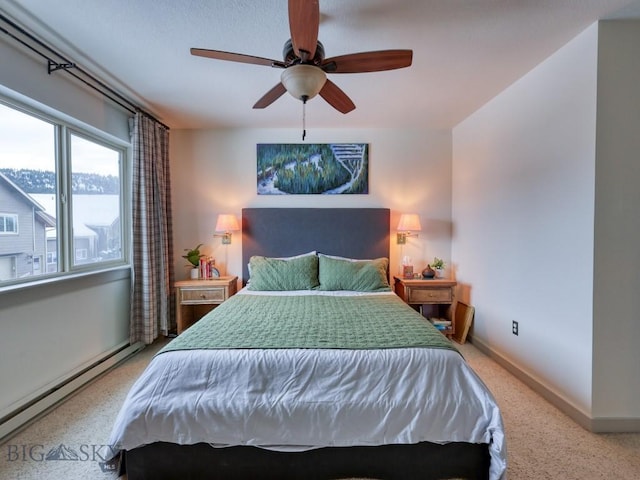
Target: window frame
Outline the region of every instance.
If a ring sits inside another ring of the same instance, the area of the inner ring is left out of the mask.
[[[13,235],[19,235],[19,215],[8,212],[0,212],[0,221],[3,225],[3,227],[0,231],[0,235],[6,236]],[[15,227],[13,231],[8,231],[5,229],[6,225],[6,218],[13,218],[13,224]]]
[[[57,272],[48,272],[41,261],[41,274],[20,279],[16,278],[0,283],[0,292],[18,287],[35,285],[46,282],[62,280],[82,274],[93,274],[124,267],[130,268],[130,240],[131,236],[130,209],[131,162],[132,150],[131,144],[78,120],[44,106],[32,105],[0,94],[0,104],[54,125],[54,150],[56,181],[56,232],[57,236],[56,251],[48,252],[44,265],[49,265],[47,261],[50,252],[57,258]],[[73,236],[72,213],[73,198],[71,176],[72,172],[71,143],[71,134],[118,152],[119,156],[119,175],[120,183],[119,199],[121,258],[89,263],[76,264]]]

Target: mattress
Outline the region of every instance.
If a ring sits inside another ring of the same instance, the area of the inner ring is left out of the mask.
[[[495,480],[503,478],[506,468],[506,452],[501,414],[493,396],[455,348],[438,333],[436,345],[431,347],[420,344],[400,347],[393,343],[375,348],[369,345],[346,348],[330,343],[328,347],[311,346],[281,348],[271,343],[268,348],[181,346],[168,348],[155,356],[129,393],[115,422],[110,443],[126,451],[158,441],[189,445],[203,442],[215,447],[252,446],[279,451],[299,451],[327,447],[367,446],[395,444],[466,442],[488,444],[491,457],[490,477]],[[350,301],[337,325],[366,311],[374,299],[387,298],[394,308],[384,310],[386,315],[366,328],[384,328],[385,321],[394,330],[399,317],[413,317],[428,329],[434,328],[391,293],[305,292],[269,292],[268,297],[317,296],[348,297]],[[245,289],[205,317],[179,337],[198,336],[198,331],[224,329],[222,319],[227,309],[228,322],[253,324],[258,319],[233,316],[234,302],[242,309],[243,298],[254,302],[262,293]],[[308,329],[309,324],[302,321],[291,323]],[[266,325],[279,319],[267,318]],[[293,319],[306,316],[302,312]]]

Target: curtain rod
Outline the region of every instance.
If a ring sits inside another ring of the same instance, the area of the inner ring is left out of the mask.
[[[161,125],[169,131],[169,127],[159,120],[98,79],[69,60],[64,56],[46,44],[5,16],[4,14],[0,13],[0,19],[36,44],[38,46],[47,50],[61,60],[61,62],[57,62],[48,55],[0,25],[0,30],[17,42],[21,44],[48,61],[47,68],[49,74],[60,69],[64,71],[100,94],[132,113],[140,113],[148,117]],[[79,72],[84,78],[74,72]]]

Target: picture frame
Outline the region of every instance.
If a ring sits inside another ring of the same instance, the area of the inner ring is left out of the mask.
[[[257,163],[257,195],[319,194],[324,195],[347,194],[368,194],[369,145],[365,143],[292,144],[258,144],[256,149]]]
[[[465,342],[473,320],[475,312],[475,308],[463,302],[458,301],[456,305],[454,323],[455,321],[455,332],[452,337],[458,344],[464,344]]]

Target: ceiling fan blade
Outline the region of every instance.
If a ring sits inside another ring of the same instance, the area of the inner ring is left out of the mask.
[[[255,109],[261,109],[266,107],[272,104],[276,100],[283,95],[287,91],[282,83],[278,83],[262,97],[257,101],[253,107]]]
[[[360,73],[390,70],[408,67],[412,64],[412,50],[385,50],[381,51],[364,52],[344,55],[325,59],[322,64],[322,68],[328,73]]]
[[[319,0],[289,0],[288,5],[289,22],[291,37],[295,53],[303,62],[313,60],[316,51],[320,19],[319,4]]]
[[[344,114],[348,113],[356,108],[355,105],[347,95],[334,83],[327,79],[323,87],[319,93],[321,97],[337,110]]]
[[[280,61],[259,57],[242,54],[214,50],[195,48],[191,48],[190,51],[192,55],[221,60],[259,65],[280,67],[284,68],[284,64]]]

